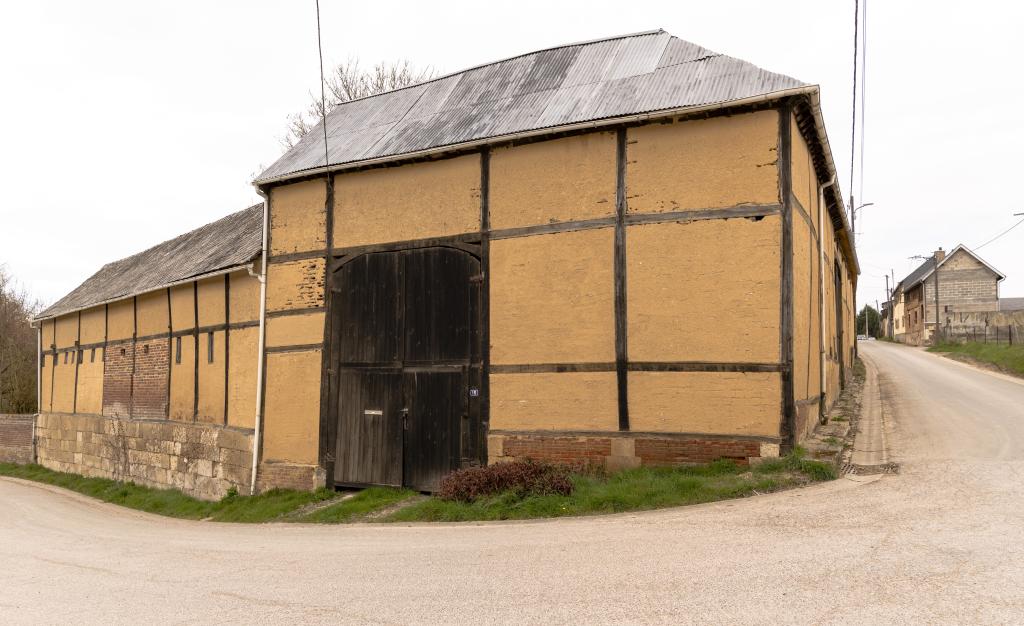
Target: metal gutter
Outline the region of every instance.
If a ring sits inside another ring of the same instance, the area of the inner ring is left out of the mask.
[[[266,290],[267,278],[269,223],[269,195],[257,187],[257,192],[264,199],[263,218],[263,231],[261,251],[261,273],[256,276],[260,283],[260,300],[256,387],[256,410],[254,418],[254,431],[250,485],[250,495],[256,495],[256,483],[262,432],[264,375],[266,324]]]
[[[86,305],[43,317],[33,318],[29,321],[33,323],[53,319],[73,313],[135,297],[163,290],[172,287],[222,275],[244,269],[251,270],[253,263],[249,263],[232,266],[219,270],[197,275],[141,291],[131,293]]]

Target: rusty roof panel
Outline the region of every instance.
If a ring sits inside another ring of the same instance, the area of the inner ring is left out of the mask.
[[[654,31],[538,51],[470,69],[425,83],[338,105],[328,116],[329,165],[355,164],[367,160],[394,157],[515,134],[616,117],[729,102],[803,86],[799,80],[766,71],[744,61],[719,54],[659,31]],[[285,179],[324,166],[323,130],[318,126],[258,177],[257,183]]]

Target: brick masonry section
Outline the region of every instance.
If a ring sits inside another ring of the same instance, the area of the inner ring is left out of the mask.
[[[135,363],[134,376],[132,384],[131,416],[154,419],[165,418],[167,414],[169,371],[169,346],[168,339],[157,339],[137,344],[135,351]]]
[[[263,492],[269,489],[278,488],[310,491],[325,486],[325,474],[323,470],[316,466],[281,463],[262,463],[259,468],[257,480],[258,491]]]
[[[130,416],[132,383],[132,369],[134,357],[134,345],[130,342],[108,345],[104,351],[103,391],[102,409],[103,415],[111,417],[126,417]]]
[[[35,453],[33,437],[33,427],[36,419],[36,415],[14,415],[0,414],[0,462],[25,464],[35,462]]]
[[[494,463],[522,459],[540,460],[578,465],[603,465],[613,470],[641,466],[660,466],[705,463],[724,458],[731,459],[745,464],[765,456],[778,456],[779,444],[775,441],[692,435],[666,435],[619,433],[610,436],[531,433],[493,433],[488,436],[488,461]]]
[[[161,420],[138,420],[85,415],[53,414],[40,414],[37,420],[36,433],[38,463],[56,471],[123,480],[158,488],[172,487],[198,498],[213,500],[223,497],[232,486],[242,493],[248,493],[251,467],[252,432],[210,424],[191,424]]]

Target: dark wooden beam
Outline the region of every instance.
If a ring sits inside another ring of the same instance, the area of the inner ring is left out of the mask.
[[[780,360],[786,368],[782,371],[781,398],[781,417],[780,432],[785,445],[790,449],[796,445],[796,412],[793,373],[794,310],[793,295],[793,236],[792,171],[792,104],[787,99],[779,109],[779,151],[778,168],[780,196],[783,202],[781,226],[780,299]]]
[[[619,430],[626,431],[630,430],[628,396],[628,349],[627,342],[626,227],[627,202],[626,197],[626,148],[627,132],[626,128],[618,128],[616,136],[616,215],[614,241],[614,296],[615,344]]]

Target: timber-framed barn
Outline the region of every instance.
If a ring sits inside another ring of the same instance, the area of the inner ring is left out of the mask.
[[[655,31],[537,51],[341,105],[255,181],[263,203],[108,267],[40,315],[41,407],[37,428],[39,462],[52,468],[178,487],[202,497],[217,497],[230,489],[385,484],[432,490],[442,475],[459,467],[526,458],[599,464],[613,468],[775,456],[799,443],[838,396],[853,361],[853,296],[859,271],[819,105],[819,88]]]

